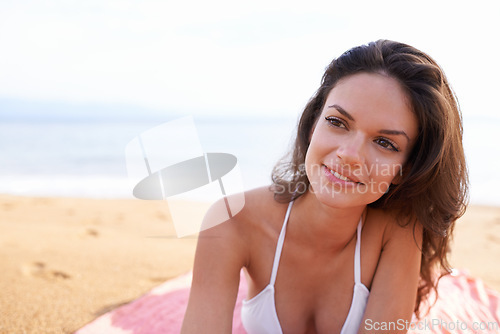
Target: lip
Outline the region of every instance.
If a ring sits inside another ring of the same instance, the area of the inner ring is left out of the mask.
[[[364,183],[359,181],[357,177],[350,174],[345,175],[347,174],[344,172],[340,172],[333,168],[331,168],[323,164],[324,170],[325,168],[324,173],[325,172],[328,179],[335,183],[339,183],[347,185],[363,185]],[[339,178],[336,174],[339,174],[339,176],[344,178]]]

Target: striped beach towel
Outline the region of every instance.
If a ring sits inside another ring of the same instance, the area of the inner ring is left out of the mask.
[[[394,329],[407,329],[409,334],[443,334],[500,333],[500,294],[484,285],[480,279],[471,277],[467,272],[455,270],[453,274],[445,276],[440,280],[438,285],[439,297],[433,307],[423,306],[429,312],[421,319],[413,318],[410,322],[382,323],[366,323],[365,326],[369,326],[380,333]],[[155,288],[145,295],[130,303],[113,310],[99,317],[79,330],[74,334],[175,334],[180,333],[183,318],[187,305],[192,275],[188,273],[171,280]],[[242,273],[233,322],[233,333],[238,334],[245,333],[241,322],[240,313],[242,301],[246,294],[246,281]],[[430,301],[436,300],[435,296],[431,296]]]

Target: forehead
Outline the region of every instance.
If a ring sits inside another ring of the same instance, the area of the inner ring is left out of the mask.
[[[373,126],[381,126],[384,128],[392,127],[407,132],[413,139],[416,135],[418,126],[417,118],[412,110],[406,93],[399,82],[395,79],[384,74],[376,73],[359,73],[341,79],[332,89],[328,95],[324,108],[323,113],[327,112],[332,108],[327,108],[332,105],[338,105],[352,115],[356,122]]]

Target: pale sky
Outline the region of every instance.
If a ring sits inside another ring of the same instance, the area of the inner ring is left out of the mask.
[[[80,1],[58,0],[48,1],[0,0],[0,97],[33,100],[130,104],[167,111],[186,112],[196,115],[221,115],[244,114],[274,116],[297,114],[317,88],[324,69],[331,60],[350,47],[381,38],[393,39],[410,44],[430,54],[444,69],[459,98],[465,116],[500,117],[498,102],[500,69],[498,65],[500,24],[500,6],[498,1],[341,1],[208,1],[98,0]]]

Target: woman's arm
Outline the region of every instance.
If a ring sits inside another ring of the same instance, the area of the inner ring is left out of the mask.
[[[358,333],[407,333],[407,325],[411,320],[415,304],[420,272],[422,236],[422,229],[419,223],[415,228],[410,224],[406,227],[401,227],[394,220],[387,228],[384,234],[384,242],[378,265],[375,273],[365,314]]]
[[[234,216],[232,219],[201,232],[198,239],[193,272],[193,278],[187,310],[184,319],[181,333],[185,334],[194,333],[214,333],[218,334],[231,333],[234,308],[237,296],[241,268],[246,264],[246,244],[242,237],[241,224]],[[204,219],[203,224],[214,225],[211,221],[218,218],[212,207]]]

